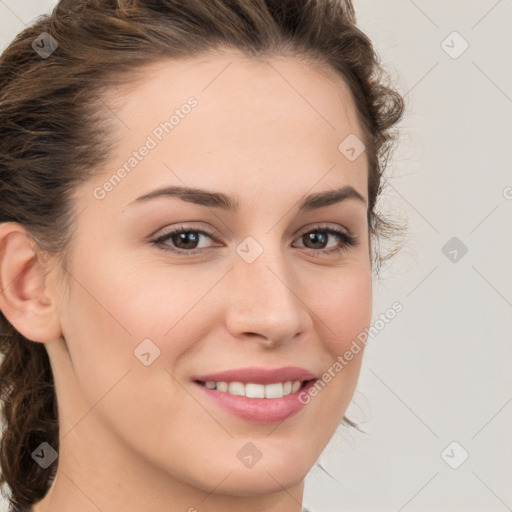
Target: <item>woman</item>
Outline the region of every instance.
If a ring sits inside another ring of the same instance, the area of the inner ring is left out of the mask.
[[[40,512],[227,510],[300,512],[305,479],[339,424],[355,426],[344,414],[356,387],[364,346],[352,344],[371,322],[372,275],[380,263],[374,242],[392,226],[375,211],[383,173],[403,108],[401,96],[385,85],[377,57],[368,38],[357,27],[350,1],[190,0],[62,0],[53,11],[19,34],[0,58],[0,233],[1,385],[5,430],[1,443],[2,482],[8,485],[12,509]]]

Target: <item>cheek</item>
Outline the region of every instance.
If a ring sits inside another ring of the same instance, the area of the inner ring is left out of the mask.
[[[321,341],[323,368],[322,383],[319,389],[323,397],[322,401],[325,413],[341,417],[349,403],[356,386],[361,366],[365,345],[362,341],[371,321],[372,311],[372,278],[370,270],[364,266],[352,266],[338,273],[338,279],[333,279],[323,288],[324,293],[317,295],[317,301],[313,308],[317,311],[319,319],[315,328]]]
[[[355,272],[345,280],[344,287],[340,297],[339,318],[343,319],[343,334],[342,338],[343,342],[347,342],[347,339],[353,340],[363,331],[369,326],[372,314],[372,288],[371,275],[363,271]]]
[[[94,399],[98,391],[110,387],[112,379],[117,378],[129,369],[172,368],[179,358],[195,350],[195,342],[206,336],[210,325],[207,312],[211,307],[211,299],[206,296],[219,280],[219,276],[205,273],[188,274],[182,269],[162,268],[161,263],[153,266],[151,272],[141,271],[147,264],[110,257],[104,254],[93,262],[76,259],[69,299],[61,319],[64,336],[67,341],[76,375],[84,390]],[[137,356],[141,356],[139,346],[150,352],[151,367],[145,366]],[[94,379],[91,379],[90,368],[94,368]]]
[[[311,307],[319,318],[317,330],[324,334],[321,338],[328,347],[329,351],[332,355],[341,353],[349,347],[352,341],[370,325],[372,313],[372,278],[370,269],[362,265],[342,269],[337,273],[333,271],[331,277],[322,281],[322,288],[318,287],[320,281],[317,281],[317,292],[310,300],[315,300]]]

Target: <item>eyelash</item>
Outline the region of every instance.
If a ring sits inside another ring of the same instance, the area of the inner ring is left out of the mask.
[[[299,235],[299,239],[309,233],[321,232],[335,236],[341,244],[339,247],[328,249],[306,249],[306,252],[318,257],[318,253],[323,253],[329,255],[336,255],[346,251],[350,248],[355,246],[359,243],[357,237],[339,228],[317,226],[314,228],[306,231]],[[218,242],[215,238],[214,234],[206,231],[189,226],[184,225],[167,232],[150,242],[164,251],[180,255],[191,256],[207,250],[203,248],[187,250],[183,249],[175,249],[169,248],[169,244],[163,242],[175,235],[192,232],[208,236],[213,240]]]

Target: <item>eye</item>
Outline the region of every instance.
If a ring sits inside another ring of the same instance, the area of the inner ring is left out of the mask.
[[[313,247],[309,248],[304,245],[302,246],[309,250],[305,251],[313,256],[336,254],[347,250],[358,243],[357,238],[344,229],[336,227],[318,226],[307,231],[300,235],[299,240],[304,240],[307,244],[311,244]],[[155,239],[150,242],[165,251],[181,255],[189,256],[211,249],[211,247],[200,246],[203,239],[210,239],[218,242],[214,233],[184,225],[171,230]],[[329,247],[329,238],[333,238],[335,242],[334,246]]]
[[[164,234],[151,242],[164,250],[180,254],[186,253],[186,255],[195,254],[204,250],[204,247],[197,247],[203,237],[210,238],[215,240],[213,233],[212,233],[189,226],[180,226]],[[170,240],[173,244],[171,245],[165,242]]]
[[[306,251],[311,254],[315,255],[328,254],[338,254],[349,249],[351,247],[356,246],[358,242],[356,237],[343,229],[336,227],[329,227],[325,225],[318,226],[305,232],[299,237],[300,240],[304,240],[309,244],[313,244],[313,249]],[[326,250],[326,245],[328,245],[329,237],[333,238],[338,241],[336,242],[333,248],[332,246]]]

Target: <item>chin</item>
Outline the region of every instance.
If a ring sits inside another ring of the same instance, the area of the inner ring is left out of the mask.
[[[215,492],[235,496],[257,496],[268,495],[282,492],[285,489],[291,489],[301,484],[307,475],[308,471],[298,472],[295,469],[287,471],[281,471],[260,469],[259,471],[242,472],[238,471],[231,474],[222,485],[216,488]]]
[[[245,467],[237,460],[237,465],[229,464],[217,466],[214,472],[215,485],[218,485],[220,472],[226,475],[230,474],[221,485],[216,489],[215,493],[223,493],[235,496],[256,496],[281,492],[285,489],[293,488],[301,484],[314,464],[315,460],[307,461],[301,452],[301,447],[298,443],[293,453],[285,453],[281,452],[271,454],[269,449],[265,449],[261,459],[256,462],[252,467]],[[207,486],[210,490],[213,486]]]

